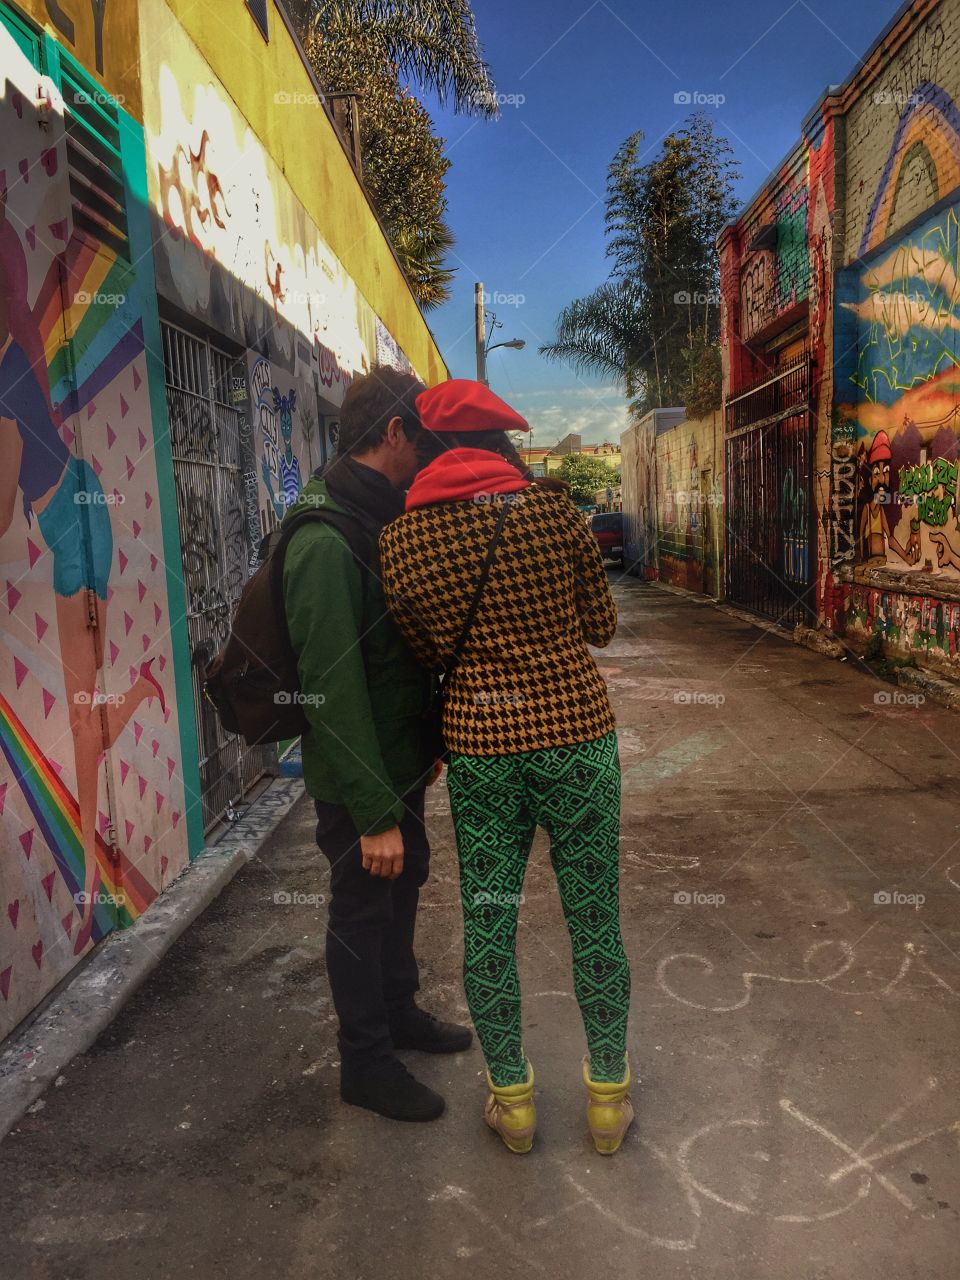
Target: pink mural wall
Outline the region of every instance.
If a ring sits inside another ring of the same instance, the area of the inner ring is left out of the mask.
[[[132,244],[122,253],[86,236],[72,221],[63,101],[54,81],[42,81],[47,101],[40,127],[36,107],[38,71],[0,24],[0,550],[0,1035],[11,1029],[105,932],[134,919],[187,862],[185,799],[174,675],[170,616],[143,314],[154,303],[151,259],[137,268]]]

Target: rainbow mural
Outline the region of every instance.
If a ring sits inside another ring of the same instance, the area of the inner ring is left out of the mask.
[[[931,189],[931,205],[960,186],[960,112],[945,89],[924,81],[916,87],[898,125],[867,220],[859,249],[861,257],[876,249],[895,229],[895,210],[908,163],[920,161],[926,170]]]

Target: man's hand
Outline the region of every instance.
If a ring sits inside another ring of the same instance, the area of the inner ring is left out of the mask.
[[[394,879],[400,876],[403,870],[404,860],[404,850],[403,837],[398,825],[377,835],[366,835],[361,837],[362,867],[373,876]]]

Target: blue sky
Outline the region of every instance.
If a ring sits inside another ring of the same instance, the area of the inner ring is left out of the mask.
[[[492,307],[504,324],[496,339],[524,338],[526,350],[492,352],[489,369],[490,385],[530,419],[537,444],[552,444],[568,430],[580,430],[586,442],[618,438],[625,422],[620,390],[542,359],[536,347],[550,339],[558,310],[605,279],[603,201],[607,166],[620,143],[634,130],[643,130],[651,156],[664,135],[681,124],[692,108],[673,101],[680,91],[723,97],[725,101],[709,107],[742,163],[738,197],[747,201],[798,139],[801,121],[827,85],[844,81],[900,5],[898,0],[721,0],[662,0],[656,4],[619,0],[473,0],[480,35],[500,93],[515,100],[502,106],[502,120],[488,123],[433,109],[452,164],[448,179],[449,218],[457,240],[452,261],[457,270],[452,300],[427,316],[454,376],[474,377],[473,282],[481,279],[490,295],[502,295]]]

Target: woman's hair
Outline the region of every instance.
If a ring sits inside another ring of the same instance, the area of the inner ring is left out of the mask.
[[[459,448],[476,448],[498,454],[516,468],[525,479],[533,480],[533,474],[524,462],[510,438],[505,432],[496,430],[455,433],[436,433],[424,430],[418,439],[418,452],[425,466],[445,452]]]

